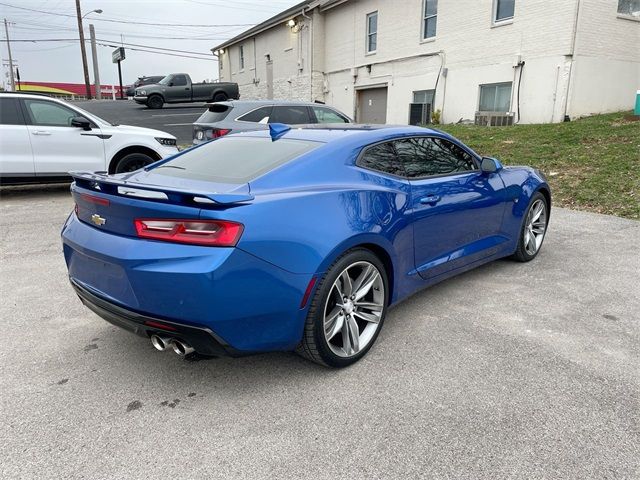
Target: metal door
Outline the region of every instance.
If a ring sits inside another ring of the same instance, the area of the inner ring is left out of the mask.
[[[360,90],[358,94],[358,101],[357,122],[367,124],[386,124],[387,98],[387,87],[383,87],[381,88],[375,88]]]

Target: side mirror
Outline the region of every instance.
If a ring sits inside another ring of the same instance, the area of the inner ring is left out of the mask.
[[[503,167],[499,160],[491,157],[483,157],[481,163],[481,169],[482,173],[486,174],[490,174],[495,173],[502,169]]]
[[[89,120],[84,117],[80,116],[76,116],[78,117],[73,117],[71,121],[71,126],[81,128],[87,131],[91,130],[91,124]]]

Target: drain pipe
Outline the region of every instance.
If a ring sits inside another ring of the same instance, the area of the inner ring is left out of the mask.
[[[582,0],[577,0],[575,14],[573,29],[572,34],[570,57],[569,76],[567,86],[566,96],[564,104],[564,112],[563,121],[569,121],[568,113],[570,101],[570,97],[572,85],[573,73],[574,55],[575,57],[576,48],[579,18],[581,3]]]
[[[313,68],[314,64],[313,59],[313,44],[314,46],[313,37],[314,32],[313,29],[313,21],[312,17],[308,16],[305,12],[306,7],[303,7],[301,13],[302,17],[309,21],[309,26],[308,30],[309,34],[309,46],[308,44],[309,52],[309,64],[310,86],[310,97],[309,101],[313,103]]]

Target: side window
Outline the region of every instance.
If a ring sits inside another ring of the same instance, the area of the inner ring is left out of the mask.
[[[5,125],[24,125],[24,123],[20,109],[19,100],[15,98],[0,98],[0,124]]]
[[[71,126],[71,119],[78,115],[76,112],[62,105],[50,101],[25,99],[24,102],[27,108],[27,111],[30,118],[31,124],[45,126],[62,126],[64,127]]]
[[[312,109],[314,113],[318,123],[322,124],[345,123],[349,123],[348,119],[340,115],[336,112],[328,108],[324,107],[319,107],[313,106]]]
[[[408,178],[418,178],[476,170],[476,166],[471,155],[453,143],[443,139],[432,137],[419,137],[396,141],[395,148]]]
[[[262,107],[247,113],[236,120],[242,121],[259,123],[264,121],[268,121],[271,114],[272,106],[265,106],[267,107]]]
[[[405,176],[405,172],[400,163],[392,144],[390,143],[382,143],[368,148],[357,162],[357,165],[361,167],[386,173],[398,176]]]
[[[175,75],[172,81],[173,82],[173,86],[186,86],[187,84],[187,80],[185,75]]]
[[[310,123],[310,119],[308,109],[306,106],[274,106],[269,122],[270,123],[299,124],[306,124]]]

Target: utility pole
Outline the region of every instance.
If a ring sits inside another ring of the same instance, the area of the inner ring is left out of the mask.
[[[77,18],[79,33],[84,76],[86,91],[86,95],[87,99],[92,99],[91,91],[86,54],[84,33],[83,31],[81,9],[80,4],[80,0],[75,1],[76,4]]]
[[[101,101],[101,87],[100,83],[98,62],[97,53],[95,32],[94,25],[90,23],[89,27],[90,31],[90,38],[92,53],[92,57],[94,73],[94,80],[95,94],[97,99]]]
[[[5,17],[4,22],[6,37],[7,46],[9,59],[10,79],[11,83],[12,91],[15,91],[15,81],[14,74],[13,61],[11,52],[9,35],[8,30],[8,23]]]

